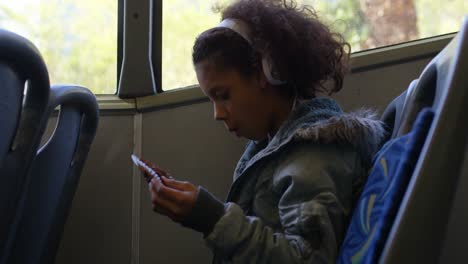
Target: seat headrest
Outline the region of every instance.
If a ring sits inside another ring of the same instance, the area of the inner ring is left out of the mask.
[[[404,117],[404,113],[410,104],[408,99],[412,97],[407,95],[413,94],[413,92],[418,83],[417,79],[411,82],[407,90],[404,91],[389,104],[382,115],[381,120],[385,123],[387,132],[387,138],[382,142],[384,143],[391,138],[395,138],[396,137],[402,123],[402,117]]]

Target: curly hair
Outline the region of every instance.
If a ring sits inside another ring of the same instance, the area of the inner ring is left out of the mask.
[[[252,31],[252,45],[232,30],[224,28],[213,28],[204,32],[197,37],[193,49],[193,63],[196,64],[206,59],[211,59],[219,67],[232,67],[246,76],[250,76],[261,69],[261,54],[268,54],[272,61],[275,72],[287,83],[281,86],[291,95],[295,94],[300,98],[314,98],[317,92],[324,92],[330,95],[342,89],[344,75],[348,72],[348,66],[350,47],[341,34],[331,32],[329,28],[320,21],[314,9],[309,6],[298,6],[294,0],[238,0],[221,11],[223,20],[227,18],[239,19],[247,23]],[[332,80],[332,85],[325,84]]]

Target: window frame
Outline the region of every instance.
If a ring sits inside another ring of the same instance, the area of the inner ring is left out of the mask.
[[[117,31],[117,70],[116,68],[117,73],[117,77],[115,91],[114,95],[116,95],[117,94],[118,82],[120,79],[123,57],[123,26],[124,6],[124,0],[118,0],[118,13],[117,18],[118,16]]]
[[[117,96],[120,98],[134,98],[151,95],[162,92],[161,85],[162,21],[162,1],[148,0],[118,0],[123,2],[122,7],[119,7],[121,15],[119,19],[121,46],[118,65]]]
[[[351,74],[368,71],[376,70],[380,68],[393,66],[414,61],[433,58],[437,54],[452,40],[456,33],[441,35],[424,39],[420,39],[408,42],[352,53],[350,61]],[[187,86],[187,87],[166,91],[162,93],[151,96],[135,98],[135,106],[137,111],[142,112],[146,112],[164,108],[200,102],[210,101],[202,92],[198,84]]]
[[[153,73],[156,87],[146,87],[145,94],[137,92],[131,92],[133,101],[116,99],[120,102],[120,110],[125,106],[129,108],[131,103],[137,111],[148,111],[172,105],[178,105],[207,100],[206,96],[201,92],[197,84],[187,86],[169,90],[163,90],[161,86],[162,78],[162,14],[163,1],[148,0],[152,3],[151,10],[152,14],[151,21],[152,61]],[[355,52],[351,54],[351,73],[361,72],[403,63],[432,57],[442,50],[458,32],[455,32],[391,45]],[[119,16],[118,75],[119,81],[122,64],[124,36],[123,32],[124,24],[124,16],[129,15],[127,10],[125,10],[124,5],[127,0],[119,0]],[[110,109],[112,104],[110,98],[106,97],[106,108]],[[120,95],[117,93],[120,98],[125,98]]]

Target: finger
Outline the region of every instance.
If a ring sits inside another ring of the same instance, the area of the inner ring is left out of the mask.
[[[153,179],[152,177],[148,183],[148,186],[150,193],[152,197],[151,197],[152,199],[154,194],[155,196],[159,191],[161,183],[160,182],[159,178],[157,178],[153,177]]]
[[[179,181],[172,178],[165,177],[161,177],[162,182],[167,186],[171,188],[176,189],[182,191],[195,191],[193,190],[197,188],[194,185],[189,182],[185,181]]]
[[[141,161],[150,167],[156,166],[153,164],[153,163],[148,160],[144,159],[145,158],[140,158]]]
[[[152,176],[148,170],[141,166],[137,166],[139,170],[143,175],[143,176],[146,180],[148,182],[150,181],[153,176]]]
[[[157,166],[149,161],[145,159],[141,158],[141,159],[145,164],[151,168],[157,173],[162,176],[163,174],[164,176],[168,174],[168,173]]]
[[[150,168],[154,169],[153,170],[161,176],[167,176],[168,174],[166,171],[156,166]]]
[[[184,190],[178,190],[165,185],[160,179],[152,179],[151,181],[153,188],[153,190],[158,197],[171,203],[171,206],[179,206],[183,204],[187,203],[187,195]]]
[[[172,219],[181,219],[183,216],[184,209],[183,211],[182,207],[184,205],[179,205],[175,203],[163,198],[160,196],[156,194],[152,199],[153,210],[158,211],[168,216]]]
[[[155,212],[166,215],[172,218],[174,217],[174,214],[169,210],[168,209],[170,206],[168,202],[163,198],[161,198],[159,193],[161,186],[163,186],[158,179],[154,179],[148,184],[149,192],[150,190],[151,203]]]
[[[143,158],[139,159],[149,167],[157,172],[158,172],[159,168],[158,170],[158,167],[148,160],[147,160]]]
[[[152,180],[152,202],[160,208],[169,212],[167,215],[169,216],[173,215],[178,219],[185,216],[190,210],[193,205],[193,203],[190,198],[191,198],[190,193],[176,190],[171,188],[164,185],[158,180]],[[175,219],[172,216],[171,219]]]

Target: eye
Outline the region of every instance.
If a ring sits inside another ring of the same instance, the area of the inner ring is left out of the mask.
[[[228,92],[224,91],[222,92],[216,93],[216,97],[217,99],[225,101],[225,100],[229,100],[229,96],[230,97]]]

